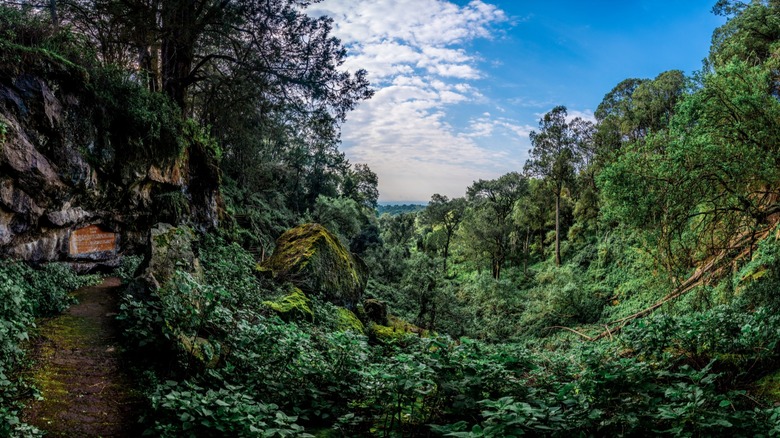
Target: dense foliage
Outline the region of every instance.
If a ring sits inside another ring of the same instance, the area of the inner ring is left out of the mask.
[[[342,73],[343,46],[330,36],[330,19],[306,16],[307,1],[201,1],[195,14],[186,14],[187,2],[87,2],[61,1],[61,23],[74,31],[37,37],[45,42],[77,34],[65,47],[83,46],[93,53],[108,93],[94,92],[98,102],[135,122],[122,127],[136,138],[143,131],[162,142],[172,128],[200,139],[222,157],[224,216],[219,232],[203,235],[195,249],[203,269],[181,269],[158,289],[128,288],[119,316],[127,345],[139,359],[134,365],[148,405],[143,425],[155,436],[510,436],[529,435],[633,436],[650,434],[763,436],[780,434],[780,299],[780,204],[778,71],[780,7],[776,1],[719,1],[714,10],[729,18],[715,33],[709,59],[694,78],[674,69],[651,79],[627,78],[606,94],[596,113],[596,123],[569,119],[562,105],[542,116],[526,169],[471,184],[462,199],[436,195],[424,206],[377,207],[377,176],[365,165],[350,165],[338,149],[338,125],[358,102],[371,94],[364,72]],[[282,231],[305,222],[320,222],[366,263],[371,274],[362,305],[344,309],[276,280],[258,263],[269,258]],[[16,388],[6,372],[17,366],[32,316],[63,310],[66,294],[51,285],[54,266],[41,273],[11,262],[0,266],[4,310],[0,315],[0,385]],[[3,27],[1,44],[18,51],[17,35]],[[0,19],[33,20],[14,10],[5,10]],[[137,260],[129,260],[121,273],[129,278]],[[76,56],[47,49],[38,56]],[[2,395],[6,407],[17,394],[10,390]],[[119,109],[115,96],[125,96],[130,105]],[[141,140],[134,153],[151,154]],[[169,214],[171,221],[186,222],[186,215]],[[18,26],[18,34],[42,27]],[[11,410],[0,412],[15,422]]]
[[[65,310],[72,302],[69,292],[79,287],[92,283],[97,279],[93,276],[79,277],[67,265],[57,264],[49,264],[40,270],[36,270],[22,263],[10,261],[0,261],[0,435],[7,436],[13,433],[24,433],[27,427],[19,422],[18,411],[29,390],[17,373],[23,365],[25,356],[23,346],[30,339],[35,327],[35,318],[51,316]]]

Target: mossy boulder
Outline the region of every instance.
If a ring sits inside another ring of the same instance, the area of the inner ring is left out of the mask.
[[[297,321],[304,320],[309,322],[313,321],[313,312],[311,308],[311,301],[298,287],[292,286],[289,294],[279,299],[271,301],[264,301],[263,304],[274,310],[284,321]]]
[[[197,239],[193,230],[185,226],[177,227],[167,224],[157,224],[151,230],[147,256],[144,261],[145,267],[143,276],[148,283],[156,289],[160,288],[171,279],[177,270],[186,272],[197,278],[202,277],[202,270],[193,249],[193,242]]]
[[[300,288],[303,292],[348,309],[353,309],[360,300],[367,284],[368,270],[363,261],[348,251],[332,233],[320,224],[308,223],[287,231],[277,239],[275,253],[261,266],[257,268],[259,272],[270,270],[274,278],[280,281],[288,281]]]
[[[428,330],[423,329],[392,315],[387,315],[387,325],[372,323],[369,326],[369,338],[373,341],[381,343],[397,343],[410,336],[427,337],[429,334]]]
[[[338,314],[338,329],[342,331],[353,331],[360,334],[365,334],[365,328],[363,324],[353,312],[347,309],[339,307],[337,310]]]

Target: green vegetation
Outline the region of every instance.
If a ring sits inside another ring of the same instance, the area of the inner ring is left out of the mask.
[[[562,105],[542,116],[525,171],[473,182],[462,199],[434,194],[427,206],[378,207],[377,176],[365,165],[350,165],[338,149],[339,124],[355,105],[372,94],[362,71],[350,75],[337,69],[346,54],[338,40],[330,38],[330,21],[305,15],[307,2],[274,0],[265,2],[208,2],[191,14],[187,2],[171,1],[158,9],[144,2],[105,2],[77,9],[65,1],[61,13],[85,33],[52,30],[39,18],[0,7],[2,60],[38,56],[45,74],[90,73],[86,91],[105,112],[106,139],[90,155],[97,162],[121,150],[120,167],[140,159],[156,163],[204,153],[213,158],[199,176],[221,189],[224,206],[219,229],[158,227],[147,269],[158,272],[157,285],[138,278],[125,292],[119,317],[147,407],[143,425],[152,436],[418,436],[497,437],[525,435],[636,436],[661,433],[676,436],[771,436],[780,433],[779,383],[780,361],[780,141],[777,62],[780,57],[780,4],[720,0],[714,9],[729,16],[726,24],[715,31],[710,57],[695,78],[673,69],[652,79],[627,78],[606,94],[593,123],[568,118]],[[7,433],[16,426],[21,385],[9,377],[19,365],[33,317],[65,309],[69,274],[56,264],[37,271],[15,262],[0,264],[0,407]],[[151,194],[161,218],[177,223],[193,221],[186,190]],[[119,273],[129,280],[141,261],[130,257]],[[109,23],[121,27],[120,38],[105,38]],[[243,28],[256,29],[256,39],[242,37]],[[123,59],[125,53],[143,53],[141,61]]]
[[[418,212],[423,210],[427,207],[422,204],[395,204],[391,205],[390,204],[386,205],[378,205],[376,209],[378,215],[388,214],[392,216],[408,213],[413,213]]]
[[[0,435],[7,436],[17,434],[33,433],[30,429],[19,421],[18,412],[27,394],[32,390],[19,376],[19,372],[25,363],[23,345],[30,340],[35,328],[35,318],[50,316],[66,309],[72,299],[68,293],[79,287],[94,283],[98,280],[95,276],[79,277],[67,266],[59,264],[50,264],[41,270],[35,270],[24,264],[11,261],[0,261]]]

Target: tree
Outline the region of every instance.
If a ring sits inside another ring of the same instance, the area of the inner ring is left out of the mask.
[[[723,66],[730,61],[741,60],[752,65],[762,64],[772,56],[776,43],[780,38],[780,2],[774,0],[754,1],[746,2],[731,0],[719,0],[713,8],[714,13],[728,17],[728,21],[713,32],[712,41],[708,62],[711,67]]]
[[[606,94],[594,113],[598,124],[596,143],[602,156],[609,156],[620,149],[622,144],[640,139],[640,133],[636,122],[635,105],[633,99],[633,94],[638,87],[648,79],[629,78],[622,81]]]
[[[538,251],[541,257],[545,258],[545,236],[548,231],[550,224],[555,222],[552,218],[553,212],[550,206],[549,199],[551,192],[549,185],[546,181],[535,179],[530,179],[527,193],[515,203],[512,216],[515,226],[525,235],[522,241],[524,272],[526,272],[532,249],[533,241],[538,238]]]
[[[379,194],[378,187],[378,176],[371,170],[367,164],[357,164],[347,171],[342,184],[342,195],[351,198],[361,205],[372,210],[376,209]]]
[[[540,121],[540,132],[532,131],[530,137],[533,147],[530,152],[530,159],[526,162],[525,170],[528,174],[546,179],[550,182],[555,202],[555,261],[556,265],[560,265],[560,214],[561,198],[564,188],[572,184],[575,176],[575,171],[582,159],[581,149],[585,147],[580,144],[587,136],[579,131],[587,125],[575,119],[570,125],[566,120],[567,112],[565,106],[557,106],[545,115]]]
[[[513,229],[511,214],[516,201],[522,197],[528,190],[528,180],[517,172],[511,172],[493,180],[480,180],[472,184],[467,190],[467,198],[470,204],[463,219],[466,238],[472,252],[478,255],[486,255],[490,260],[492,277],[497,280],[500,278],[502,268],[510,252],[510,236]]]
[[[465,198],[455,198],[451,200],[446,196],[438,194],[434,194],[431,199],[423,214],[425,221],[433,227],[439,226],[444,233],[445,239],[443,247],[443,272],[447,273],[447,262],[449,255],[451,241],[462,220],[466,205]]]
[[[780,210],[777,200],[780,183],[780,150],[775,139],[780,138],[780,130],[776,122],[780,116],[780,104],[775,96],[775,68],[771,65],[752,66],[736,59],[703,78],[702,87],[679,104],[667,130],[650,136],[646,144],[626,149],[618,160],[604,169],[599,178],[609,215],[624,223],[645,231],[654,239],[660,249],[659,255],[667,269],[685,271],[698,259],[728,249],[733,238],[766,225],[768,218]]]
[[[349,72],[341,69],[347,53],[340,41],[332,36],[332,20],[327,17],[310,17],[305,10],[313,2],[306,0],[62,0],[63,14],[67,21],[84,35],[105,63],[119,65],[155,91],[162,91],[180,106],[182,113],[211,128],[209,134],[217,140],[223,152],[223,170],[240,184],[251,183],[253,192],[266,193],[281,187],[290,197],[290,208],[300,213],[313,207],[318,195],[336,196],[344,175],[349,167],[337,147],[339,143],[339,125],[358,102],[372,95],[364,70]]]

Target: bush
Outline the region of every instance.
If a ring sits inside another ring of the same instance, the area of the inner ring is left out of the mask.
[[[34,325],[34,317],[50,316],[64,310],[73,301],[68,292],[99,280],[96,276],[78,276],[67,265],[52,263],[45,266],[40,270],[35,270],[21,262],[9,261],[0,261],[0,436],[6,436],[12,433],[35,435],[36,431],[20,423],[17,413],[25,385],[22,380],[13,377],[19,370],[24,353],[22,346],[29,338],[29,331]]]
[[[257,401],[241,387],[223,383],[224,387],[217,389],[205,389],[189,381],[181,382],[170,381],[158,386],[150,398],[152,407],[155,411],[157,418],[154,425],[149,431],[160,437],[221,437],[225,436],[244,437],[311,437],[312,435],[303,433],[303,427],[296,424],[297,417],[284,415],[276,405],[261,403]]]

